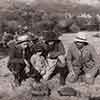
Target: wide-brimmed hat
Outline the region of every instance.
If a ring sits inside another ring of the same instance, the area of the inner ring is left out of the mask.
[[[46,33],[45,34],[44,39],[47,41],[54,41],[58,40],[58,37],[56,33],[54,32],[48,32]]]
[[[75,40],[74,38],[74,42],[81,42],[88,43],[87,36],[86,38],[86,33],[84,32],[78,32],[76,35]]]

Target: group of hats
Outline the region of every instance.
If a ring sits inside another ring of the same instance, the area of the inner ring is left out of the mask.
[[[81,42],[88,43],[87,37],[87,33],[83,31],[82,32],[78,32],[75,37],[74,42]],[[44,37],[45,37],[45,40],[49,41],[58,40],[58,35],[54,32],[48,32],[50,33],[46,33]]]
[[[86,37],[86,33],[84,32],[78,32],[76,35],[75,40],[74,38],[74,42],[83,42],[88,43],[88,41]],[[58,38],[57,34],[55,33],[46,33],[44,37],[44,39],[47,41],[51,41],[59,39]],[[32,40],[31,36],[27,35],[21,35],[23,36],[19,36],[17,39],[18,42],[17,43],[19,44],[23,42],[27,42],[31,40]]]
[[[17,45],[18,44],[25,42],[33,41],[38,39],[38,37],[37,36],[33,34],[34,35],[30,34],[23,34],[25,35],[18,36],[16,40],[17,41]]]

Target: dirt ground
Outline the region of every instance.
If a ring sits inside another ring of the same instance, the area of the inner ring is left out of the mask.
[[[28,79],[24,82],[23,83],[21,87],[17,88],[13,87],[13,79],[14,79],[12,74],[11,73],[7,68],[7,63],[9,59],[9,57],[7,57],[5,58],[0,60],[0,100],[90,100],[86,97],[89,96],[93,97],[96,96],[100,96],[100,76],[97,77],[95,81],[95,84],[94,85],[90,85],[83,83],[78,82],[73,84],[68,83],[66,79],[66,86],[72,87],[83,94],[83,95],[80,96],[82,97],[64,97],[64,96],[62,97],[58,95],[56,91],[59,87],[59,79],[58,75],[54,77],[54,78],[47,82],[46,82],[52,90],[51,96],[49,97],[32,97],[32,95],[30,93],[30,83],[32,82],[31,79]],[[98,54],[100,54],[100,38],[94,38],[93,35],[97,32],[88,32],[88,38],[89,42],[93,44],[94,45],[96,49]],[[64,34],[61,38],[63,42],[66,49],[66,53],[67,51],[68,47],[73,40],[75,36],[75,32],[74,34]]]

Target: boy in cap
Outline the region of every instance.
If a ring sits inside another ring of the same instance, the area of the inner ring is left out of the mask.
[[[76,36],[76,37],[74,41],[70,46],[68,50],[67,57],[67,62],[69,70],[69,73],[68,78],[70,82],[76,82],[78,79],[81,73],[84,75],[83,80],[85,80],[85,82],[92,84],[94,81],[95,76],[97,72],[99,65],[98,61],[98,57],[96,51],[92,45],[90,44],[89,43],[86,37],[86,33],[84,32],[79,32]]]

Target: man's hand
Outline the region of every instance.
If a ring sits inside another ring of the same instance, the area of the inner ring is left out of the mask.
[[[90,73],[89,75],[88,73],[84,76],[87,78],[91,78],[92,77]]]
[[[75,76],[75,72],[73,71],[71,71],[68,76]]]
[[[74,71],[71,71],[68,75],[67,77],[69,82],[73,82],[76,81],[76,75]]]
[[[94,84],[94,78],[95,77],[91,76],[91,74],[87,73],[85,76],[85,82],[88,84]]]

